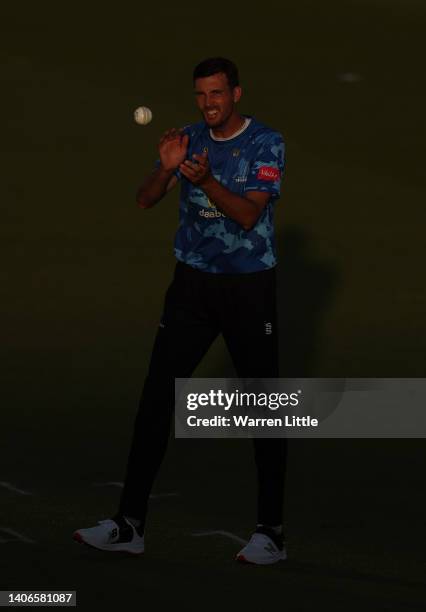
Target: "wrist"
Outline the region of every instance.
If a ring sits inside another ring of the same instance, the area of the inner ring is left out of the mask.
[[[165,176],[170,176],[173,174],[176,169],[175,167],[170,167],[164,166],[162,162],[160,160],[159,171],[159,172]]]
[[[214,183],[216,182],[215,179],[211,173],[209,173],[205,178],[199,185],[201,188],[205,190],[208,189],[213,186]]]

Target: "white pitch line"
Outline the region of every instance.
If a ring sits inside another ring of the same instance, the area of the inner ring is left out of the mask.
[[[233,540],[241,544],[247,544],[247,540],[245,540],[229,532],[220,530],[217,530],[213,531],[207,531],[195,533],[190,534],[195,537],[199,537],[217,535],[221,535],[228,538]]]
[[[106,486],[115,486],[121,488],[125,487],[123,482],[115,481],[107,481],[109,482],[99,483],[93,483],[93,486],[99,486],[97,487]],[[179,493],[164,493],[160,494],[152,494],[150,495],[150,499],[158,499],[162,498],[179,496]]]
[[[18,488],[12,485],[11,483],[3,481],[0,481],[0,487],[2,487],[18,494],[28,496],[34,495],[32,493]]]
[[[93,486],[115,486],[121,488],[125,487],[123,482],[115,481],[107,481],[109,482],[105,482],[99,483],[100,482],[94,483],[93,482]]]
[[[36,542],[9,528],[1,527],[0,528],[0,533],[2,532],[14,537],[11,539],[6,539],[0,538],[0,544],[3,544],[9,542],[19,541],[30,544],[35,544]]]

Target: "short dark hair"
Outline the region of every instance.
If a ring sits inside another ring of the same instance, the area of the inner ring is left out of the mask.
[[[215,57],[213,58],[209,58],[199,63],[195,68],[193,72],[193,83],[197,79],[207,77],[219,73],[224,73],[227,78],[229,86],[232,89],[239,85],[239,79],[238,70],[235,64],[231,60],[220,57]]]

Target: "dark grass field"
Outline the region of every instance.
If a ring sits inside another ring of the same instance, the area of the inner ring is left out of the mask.
[[[285,519],[290,561],[270,568],[240,566],[232,562],[240,544],[222,535],[192,536],[199,531],[226,531],[246,540],[254,525],[255,481],[250,442],[238,440],[173,440],[153,493],[177,495],[152,499],[145,558],[113,557],[78,546],[71,539],[72,531],[113,514],[120,489],[93,484],[122,481],[134,415],[164,297],[174,266],[172,243],[177,221],[177,193],[172,193],[151,212],[136,209],[135,189],[156,158],[156,142],[165,129],[198,120],[192,95],[191,70],[200,59],[217,54],[231,57],[239,65],[244,92],[240,109],[283,132],[287,145],[287,169],[276,217],[279,258],[282,371],[284,375],[343,377],[424,377],[426,343],[424,127],[425,92],[423,43],[426,9],[423,2],[386,0],[305,2],[292,0],[267,5],[231,4],[58,4],[53,2],[9,4],[1,7],[0,36],[3,129],[0,143],[2,167],[0,245],[2,250],[1,317],[2,382],[0,444],[0,480],[33,495],[23,495],[0,486],[0,589],[77,589],[79,608],[88,610],[170,606],[201,609],[278,607],[288,610],[424,610],[426,600],[424,546],[426,533],[424,468],[426,456],[424,440],[341,440],[291,441]],[[195,373],[200,376],[227,376],[234,372],[220,339]],[[133,108],[143,104],[153,109],[154,121],[145,128],[132,123]],[[4,529],[14,530],[34,542],[10,541]]]

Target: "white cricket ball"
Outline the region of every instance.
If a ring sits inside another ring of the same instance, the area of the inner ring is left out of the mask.
[[[140,125],[147,125],[152,119],[152,111],[147,107],[142,106],[137,108],[134,112],[134,118],[136,122]]]

